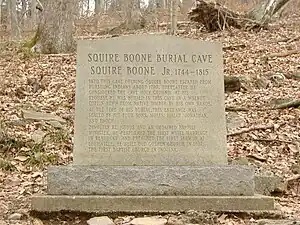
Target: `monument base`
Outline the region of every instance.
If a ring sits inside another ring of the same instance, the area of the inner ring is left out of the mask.
[[[78,195],[123,196],[254,196],[254,170],[247,166],[230,166],[226,165],[220,166],[201,167],[195,166],[99,166],[77,165],[71,165],[69,166],[52,166],[48,168],[47,180],[48,184],[47,193],[50,195],[65,195],[74,196]]]
[[[32,199],[32,210],[42,212],[52,212],[64,210],[68,211],[91,212],[138,212],[168,212],[193,210],[200,211],[206,210],[211,211],[238,212],[274,211],[274,202],[273,198],[259,195],[249,196],[101,196],[97,195],[85,196],[80,196],[48,195],[46,196],[34,196]]]

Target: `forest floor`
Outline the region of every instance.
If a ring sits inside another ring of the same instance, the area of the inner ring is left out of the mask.
[[[243,90],[225,94],[226,100],[226,107],[231,110],[226,111],[229,134],[245,129],[254,128],[243,133],[229,136],[227,144],[229,161],[235,161],[254,166],[257,174],[277,175],[283,179],[287,185],[279,196],[274,197],[276,201],[276,209],[282,212],[281,216],[290,219],[300,220],[300,158],[300,108],[269,109],[283,102],[300,99],[300,16],[291,16],[270,25],[268,29],[255,32],[236,30],[217,32],[210,34],[202,32],[196,29],[188,29],[178,36],[197,39],[222,41],[224,47],[224,74],[241,78]],[[75,84],[76,66],[76,54],[66,55],[34,55],[20,51],[12,44],[7,43],[0,46],[0,194],[0,224],[85,224],[91,215],[58,214],[35,218],[30,212],[30,196],[38,194],[45,194],[46,188],[45,174],[49,165],[66,165],[72,163],[72,157],[74,126]],[[257,217],[250,215],[214,214],[215,220],[199,220],[199,214],[191,213],[192,223],[223,224],[262,224]],[[26,110],[50,113],[59,117],[51,121],[37,120],[27,120],[26,115]],[[204,218],[213,215],[208,213]],[[15,216],[15,220],[7,220]],[[146,33],[150,31],[141,31]],[[255,129],[259,127],[264,129]]]

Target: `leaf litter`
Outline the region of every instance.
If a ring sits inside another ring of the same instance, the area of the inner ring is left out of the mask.
[[[237,135],[229,136],[227,141],[229,161],[247,158],[246,163],[255,167],[257,174],[268,174],[280,176],[288,183],[285,193],[276,198],[276,207],[288,217],[300,219],[300,189],[299,185],[300,161],[300,108],[288,108],[272,110],[259,110],[264,108],[268,108],[278,100],[287,99],[300,99],[300,81],[292,76],[300,73],[300,52],[282,57],[277,54],[300,48],[300,39],[282,42],[284,38],[294,37],[300,34],[300,17],[295,15],[271,25],[269,29],[256,32],[247,32],[233,29],[229,31],[217,32],[209,34],[192,29],[180,35],[188,38],[223,41],[223,46],[245,46],[241,48],[224,48],[224,74],[239,77],[245,87],[243,91],[225,94],[226,107],[239,107],[249,109],[248,111],[238,111],[233,115],[242,121],[239,126],[228,127],[228,133],[241,132]],[[46,188],[45,174],[48,165],[66,165],[72,162],[72,155],[74,132],[76,54],[66,55],[38,55],[34,57],[25,57],[10,46],[1,51],[0,64],[0,180],[0,220],[6,220],[13,212],[30,212],[30,196],[37,194],[45,194]],[[257,224],[253,218],[243,219],[225,214],[219,214],[219,224]],[[47,115],[45,119],[24,117],[24,112],[37,112],[39,116]],[[32,137],[38,129],[44,135],[40,143],[35,142]],[[271,126],[264,129],[253,129],[261,126]],[[21,224],[31,224],[29,220]]]

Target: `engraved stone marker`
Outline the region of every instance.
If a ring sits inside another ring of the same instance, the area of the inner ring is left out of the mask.
[[[202,165],[227,164],[225,125],[222,48],[221,44],[161,35],[141,35],[98,40],[84,40],[78,42],[78,68],[77,73],[74,164],[103,165]]]
[[[78,41],[78,59],[77,63],[74,161],[73,165],[49,167],[47,177],[47,196],[33,196],[31,209],[39,211],[58,211],[62,210],[96,212],[163,212],[197,210],[235,211],[274,210],[274,202],[272,198],[254,195],[254,170],[246,166],[227,166],[223,76],[221,44],[161,35],[143,35],[88,41]]]

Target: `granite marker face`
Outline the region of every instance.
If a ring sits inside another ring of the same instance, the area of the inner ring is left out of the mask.
[[[77,74],[74,164],[105,165],[223,165],[227,163],[225,124],[222,54],[221,44],[167,36],[146,36],[142,35],[90,41],[78,41],[78,67]]]

